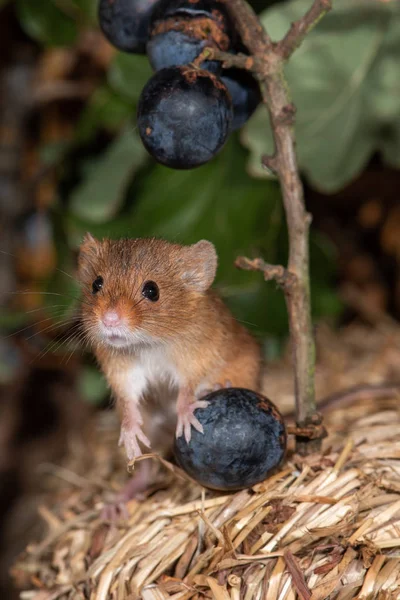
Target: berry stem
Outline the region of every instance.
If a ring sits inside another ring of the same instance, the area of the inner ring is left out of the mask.
[[[256,70],[254,58],[245,54],[237,53],[239,54],[231,54],[227,52],[224,52],[214,48],[206,47],[202,51],[193,62],[193,66],[200,67],[204,60],[216,60],[222,63],[223,68],[228,68],[235,67],[251,71]]]
[[[294,124],[295,120],[295,108],[291,101],[283,70],[286,61],[324,14],[331,9],[332,0],[315,0],[309,11],[301,18],[292,24],[288,32],[280,42],[273,42],[262,26],[255,13],[244,0],[229,0],[227,4],[244,43],[253,59],[253,63],[243,67],[252,71],[259,81],[264,102],[268,110],[275,146],[274,155],[263,158],[263,164],[275,173],[279,178],[289,234],[289,258],[287,268],[266,264],[260,259],[252,260],[240,258],[237,264],[243,268],[261,270],[266,280],[275,279],[283,288],[287,305],[292,346],[294,369],[296,409],[296,421],[298,429],[321,428],[321,419],[316,410],[314,379],[315,369],[315,347],[311,315],[309,259],[309,227],[312,219],[305,209],[303,189],[299,173],[295,148]],[[320,449],[322,435],[307,437],[299,435],[296,440],[296,450],[303,455]]]

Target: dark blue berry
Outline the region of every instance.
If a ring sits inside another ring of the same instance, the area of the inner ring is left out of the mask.
[[[229,51],[232,45],[235,31],[224,3],[219,0],[198,0],[194,2],[190,0],[160,0],[152,15],[147,53],[151,64],[155,70],[172,66],[184,65],[193,61],[205,47],[215,48],[222,51]],[[220,70],[219,62],[206,61],[200,66],[216,72]]]
[[[167,166],[178,169],[188,169],[202,165],[214,157],[224,144],[229,134],[231,121],[233,117],[231,99],[226,87],[217,76],[207,71],[185,66],[180,66],[161,70],[154,74],[143,89],[139,102],[137,120],[140,136],[148,152],[159,162]]]
[[[156,71],[167,67],[183,65],[193,62],[205,47],[215,47],[216,45],[212,40],[205,38],[198,38],[189,31],[187,34],[184,30],[177,30],[171,29],[157,34],[153,34],[147,45],[147,53],[151,66]],[[214,73],[220,73],[221,69],[219,61],[202,61],[201,68],[206,69]]]
[[[247,71],[242,69],[232,68],[223,71],[221,78],[227,87],[232,99],[233,109],[233,115],[232,130],[239,129],[244,125],[254,112],[261,100],[261,95],[259,85],[252,75]]]
[[[100,0],[99,4],[98,13],[100,26],[104,34],[113,46],[125,52],[140,53],[145,53],[146,45],[148,38],[150,19],[157,0]]]
[[[206,487],[222,490],[237,490],[249,487],[267,478],[271,471],[280,465],[284,457],[286,446],[286,432],[282,417],[276,408],[269,400],[253,391],[239,388],[230,388],[211,393],[204,398],[210,404],[204,409],[196,409],[195,415],[202,425],[205,433],[199,432],[192,427],[192,439],[188,445],[183,436],[175,440],[175,457],[179,465],[193,478]]]

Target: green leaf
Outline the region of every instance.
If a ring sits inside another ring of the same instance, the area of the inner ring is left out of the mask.
[[[400,114],[400,104],[398,66],[400,59],[400,36],[393,36],[394,27],[398,29],[400,20],[400,4],[396,2],[374,3],[363,1],[356,4],[343,0],[336,0],[332,11],[323,19],[295,53],[287,65],[286,74],[297,112],[296,135],[299,164],[314,186],[325,191],[335,191],[347,183],[359,173],[373,152],[383,145],[381,129],[383,124],[391,124],[392,120]],[[271,133],[265,108],[261,107],[243,132],[243,143],[252,151],[249,166],[251,173],[258,176],[266,176],[260,164],[260,156],[273,150]],[[282,38],[292,22],[300,17],[310,6],[310,0],[296,0],[267,10],[262,16],[262,21],[274,40]]]
[[[91,96],[84,109],[77,125],[75,136],[77,141],[81,143],[86,142],[98,133],[99,129],[103,128],[115,133],[132,115],[134,111],[132,105],[106,85],[100,85]]]
[[[75,190],[70,198],[70,209],[74,214],[90,223],[98,223],[105,222],[117,213],[123,202],[126,189],[134,174],[145,162],[148,156],[142,144],[136,131],[129,127],[118,136],[104,154],[91,165],[83,182]]]
[[[239,319],[252,322],[252,329],[263,332],[268,331],[271,321],[277,322],[276,315],[265,311],[272,287],[265,285],[260,274],[241,271],[234,267],[234,260],[238,254],[249,253],[254,256],[266,242],[265,232],[281,226],[281,222],[273,217],[280,202],[278,186],[273,182],[256,181],[249,177],[245,170],[246,153],[240,145],[236,137],[232,136],[224,151],[211,162],[197,169],[186,171],[179,171],[157,165],[138,176],[128,194],[127,201],[132,206],[119,217],[107,222],[93,224],[89,221],[70,214],[67,222],[70,244],[74,246],[80,243],[83,233],[89,230],[94,236],[121,237],[134,237],[157,236],[182,243],[193,243],[202,238],[210,239],[217,247],[219,262],[217,285],[223,295],[233,307]],[[282,328],[286,332],[286,321],[282,319]]]
[[[245,170],[246,154],[240,146],[236,138],[232,137],[221,154],[208,164],[191,171],[178,171],[156,165],[150,174],[138,181],[132,192],[135,198],[130,220],[125,218],[131,235],[143,236],[154,235],[182,243],[193,243],[205,237],[214,243],[217,249],[219,264],[216,285],[239,319],[250,323],[252,329],[263,333],[273,330],[286,331],[286,322],[284,302],[282,294],[278,300],[283,307],[283,319],[278,323],[277,310],[273,315],[265,309],[274,291],[272,286],[266,286],[259,274],[241,271],[234,267],[234,259],[240,254],[257,255],[260,248],[264,246],[266,232],[281,226],[280,221],[276,222],[273,218],[280,197],[277,184],[251,180]]]
[[[371,105],[374,104],[378,122],[377,126],[378,134],[377,144],[382,154],[384,160],[391,166],[396,167],[400,167],[400,83],[399,73],[400,53],[400,18],[392,19],[391,26],[388,38],[386,42],[386,48],[385,59],[375,71],[375,75]]]
[[[77,28],[73,17],[60,9],[52,0],[16,0],[17,15],[22,26],[27,34],[39,42],[46,45],[57,46],[71,45],[74,42],[77,34]]]
[[[209,163],[197,169],[185,171],[169,169],[158,164],[139,173],[128,192],[124,212],[114,219],[95,223],[71,213],[67,222],[70,244],[75,246],[79,244],[84,233],[89,230],[95,237],[134,237],[157,236],[182,243],[192,243],[204,238],[211,240],[217,247],[219,263],[216,286],[238,318],[259,335],[284,336],[287,332],[287,314],[283,294],[274,283],[265,283],[260,273],[244,272],[233,267],[236,255],[245,254],[253,257],[261,255],[269,262],[287,262],[287,238],[278,183],[251,179],[245,170],[246,153],[233,135],[221,154]],[[334,273],[332,265],[334,257],[332,249],[320,235],[312,239],[313,273],[316,283],[316,289],[321,299],[316,305],[317,309],[314,314],[318,316],[320,308],[332,313],[336,307],[332,283]]]
[[[160,165],[155,165],[151,173],[141,179],[134,190],[135,200],[132,211],[132,225],[139,235],[157,235],[170,239],[176,239],[184,243],[194,242],[204,235],[216,242],[221,241],[222,251],[230,244],[239,249],[245,250],[252,241],[257,245],[265,230],[264,222],[261,226],[260,217],[268,222],[268,217],[279,197],[278,186],[274,183],[267,184],[259,181],[253,181],[247,174],[244,167],[246,152],[241,148],[236,139],[232,138],[218,157],[200,168],[184,171],[169,169]]]
[[[147,57],[133,54],[121,53],[117,53],[108,71],[108,81],[112,89],[129,101],[136,104],[144,86],[152,75],[152,71],[148,61]]]

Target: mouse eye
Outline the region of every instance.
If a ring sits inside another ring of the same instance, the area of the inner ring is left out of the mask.
[[[92,285],[92,293],[95,294],[101,290],[103,286],[104,282],[103,278],[100,276],[98,276],[94,281]]]
[[[142,295],[146,298],[153,302],[156,302],[159,298],[159,289],[157,284],[153,281],[147,281],[143,286],[142,291]]]

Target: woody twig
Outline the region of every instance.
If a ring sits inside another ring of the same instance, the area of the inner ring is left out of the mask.
[[[308,12],[300,19],[292,24],[289,30],[282,40],[273,42],[254,12],[244,0],[228,0],[227,5],[243,41],[249,52],[249,56],[239,55],[234,59],[227,55],[208,48],[211,57],[221,61],[226,66],[236,66],[250,70],[259,81],[263,99],[268,111],[275,147],[273,155],[261,157],[263,165],[278,176],[280,183],[289,236],[289,258],[287,267],[266,264],[262,259],[253,260],[238,258],[237,265],[242,268],[260,270],[266,280],[274,279],[282,288],[286,299],[293,352],[297,427],[304,432],[309,432],[308,436],[301,435],[297,436],[297,452],[306,454],[318,449],[323,435],[320,417],[316,411],[314,380],[315,360],[315,348],[311,316],[309,261],[309,227],[312,219],[305,209],[303,189],[298,170],[294,134],[295,108],[291,101],[284,75],[284,67],[286,62],[311,30],[332,6],[332,0],[315,0]],[[317,427],[321,434],[314,436],[311,430]]]

